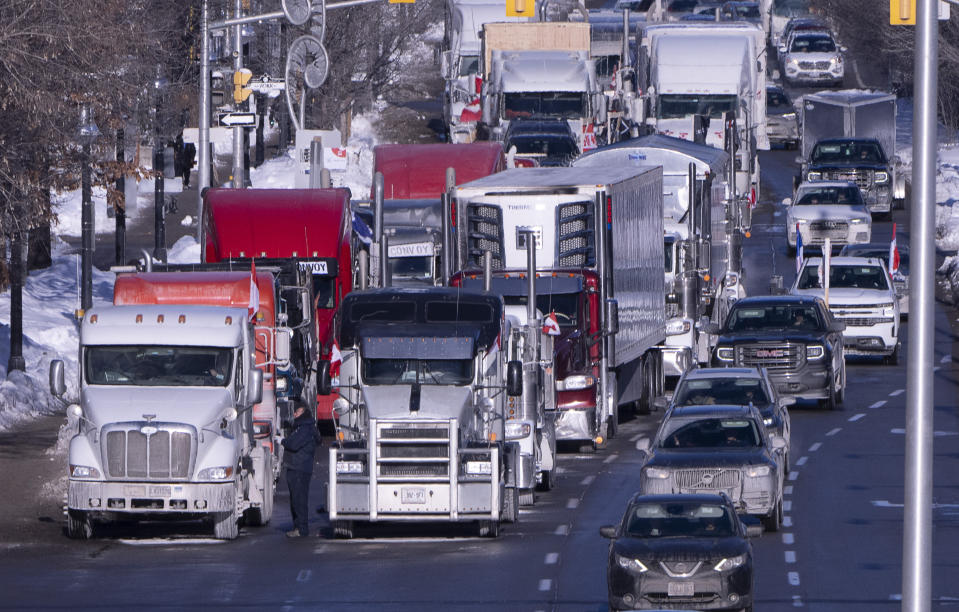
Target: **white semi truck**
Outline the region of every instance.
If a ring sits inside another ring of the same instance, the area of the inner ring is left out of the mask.
[[[236,539],[242,513],[255,525],[267,522],[265,491],[271,494],[274,475],[270,450],[255,439],[253,407],[262,401],[263,372],[255,367],[255,333],[245,308],[175,305],[98,306],[85,312],[80,326],[79,375],[79,403],[70,406],[69,413],[79,419],[79,429],[69,443],[68,536],[76,538],[91,538],[97,521],[202,517],[212,521],[216,538]],[[63,360],[51,362],[50,381],[52,394],[62,398],[66,394]]]
[[[644,30],[640,52],[640,84],[648,100],[645,122],[656,132],[688,140],[703,140],[706,144],[735,153],[736,177],[736,193],[748,197],[755,203],[760,189],[759,151],[770,149],[766,128],[766,35],[758,24],[736,22],[732,23],[678,23],[650,25]],[[727,142],[730,134],[735,134],[734,143]]]

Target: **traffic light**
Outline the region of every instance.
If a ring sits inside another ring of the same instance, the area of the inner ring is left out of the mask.
[[[535,17],[535,0],[506,0],[506,17]]]
[[[890,25],[916,25],[916,0],[890,0]]]
[[[233,95],[235,103],[240,103],[244,101],[250,96],[253,91],[251,88],[245,87],[251,79],[253,75],[252,71],[245,68],[243,68],[238,71],[234,72],[233,76],[234,88]]]

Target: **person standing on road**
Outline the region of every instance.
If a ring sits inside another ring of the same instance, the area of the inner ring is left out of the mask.
[[[285,534],[291,538],[309,536],[308,517],[309,488],[313,469],[315,450],[321,439],[313,417],[300,403],[294,411],[291,433],[283,439],[282,443],[285,450],[283,464],[286,469],[286,477],[289,489],[291,511],[294,528]]]

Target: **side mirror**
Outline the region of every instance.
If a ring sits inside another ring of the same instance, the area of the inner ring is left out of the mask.
[[[843,321],[833,320],[828,327],[829,332],[842,332],[846,329],[846,325]]]
[[[721,329],[720,325],[717,322],[709,321],[701,326],[701,331],[708,334],[713,335],[717,335],[720,333]]]
[[[801,156],[797,156],[793,159],[796,164],[801,166],[805,161],[803,157]]]
[[[669,401],[665,396],[657,396],[653,401],[653,406],[658,409],[665,410],[668,405]]]
[[[778,48],[779,53],[785,53],[787,52],[787,48],[785,44],[781,45]],[[774,75],[774,78],[778,78],[778,77]]]
[[[507,390],[507,394],[514,397],[522,395],[523,379],[522,361],[515,360],[507,363],[507,380],[506,384]]]
[[[778,398],[778,405],[781,407],[785,407],[795,405],[797,401],[796,397],[792,396],[787,396]]]
[[[275,337],[274,358],[277,362],[284,363],[288,363],[291,357],[291,343],[292,331],[286,328],[282,328],[277,331]]]
[[[330,370],[330,362],[326,360],[322,360],[318,362],[317,375],[317,391],[319,395],[326,396],[331,395],[332,385]]]
[[[606,299],[605,309],[606,329],[606,333],[610,335],[616,334],[619,330],[618,301],[612,298]]]
[[[792,206],[793,202],[792,198],[787,197],[782,200],[782,204],[787,207]]]
[[[50,364],[49,383],[51,392],[54,397],[61,398],[65,392],[64,362],[58,359],[56,360],[52,360]]]
[[[648,454],[652,447],[652,440],[645,436],[638,439],[635,446],[637,450]]]
[[[848,48],[844,46],[840,46],[839,49],[841,53],[846,53],[848,50]]]
[[[448,50],[442,53],[440,57],[441,65],[441,70],[440,68],[441,75],[444,80],[451,80],[452,51]]]
[[[780,450],[786,448],[786,443],[785,439],[781,436],[777,435],[772,435],[770,441],[771,446],[773,450]]]
[[[249,373],[246,397],[248,405],[252,406],[261,402],[263,395],[263,371],[256,368],[252,368]]]
[[[617,528],[612,525],[608,525],[600,527],[599,532],[602,537],[609,539],[614,539],[616,536]]]

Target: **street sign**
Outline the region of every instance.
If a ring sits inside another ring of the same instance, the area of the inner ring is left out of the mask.
[[[256,113],[235,112],[219,113],[218,116],[218,121],[221,126],[232,127],[255,126],[256,122]]]
[[[266,77],[264,77],[260,80],[251,80],[247,85],[248,88],[258,93],[267,93],[280,92],[285,90],[285,81],[278,81],[270,80]]]

